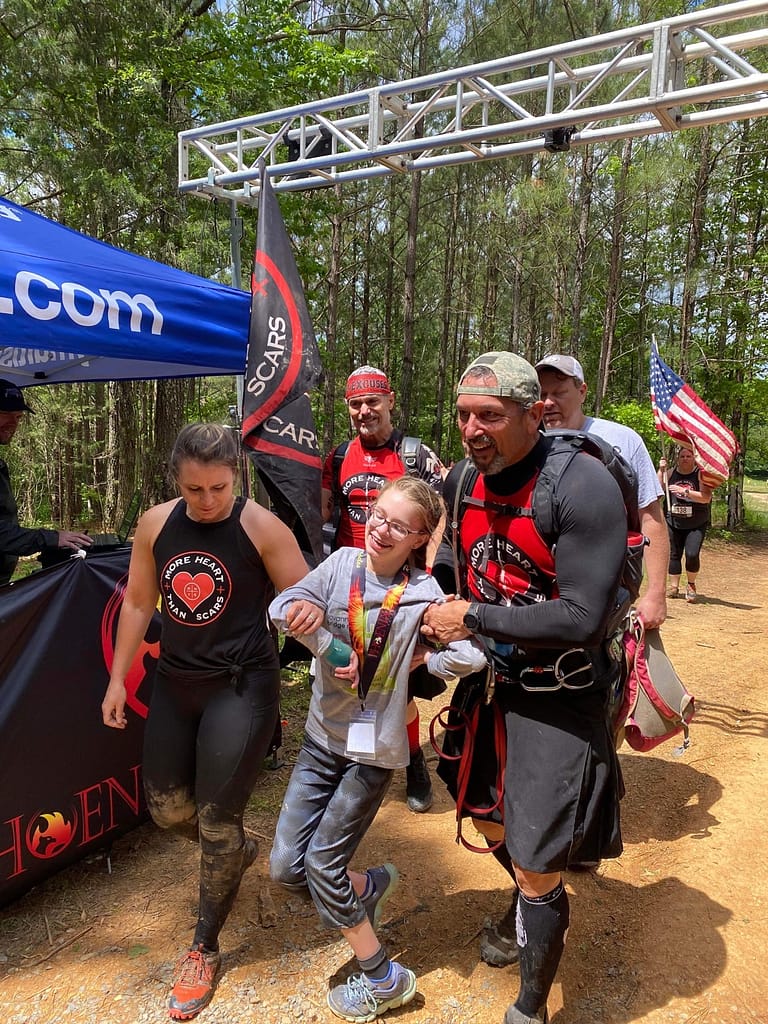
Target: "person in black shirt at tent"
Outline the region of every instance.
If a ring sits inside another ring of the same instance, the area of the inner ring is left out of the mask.
[[[14,573],[19,556],[35,554],[47,547],[56,547],[76,551],[90,546],[91,540],[85,533],[62,530],[24,528],[19,525],[17,505],[7,464],[0,458],[0,585],[8,583]],[[26,413],[33,414],[33,410],[27,403],[21,390],[8,380],[0,379],[0,445],[9,445]]]

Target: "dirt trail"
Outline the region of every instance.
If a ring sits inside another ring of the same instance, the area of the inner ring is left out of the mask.
[[[768,819],[768,700],[763,673],[766,656],[761,640],[768,634],[768,545],[708,541],[703,551],[698,605],[673,600],[662,636],[678,670],[698,699],[690,751],[676,759],[671,743],[648,755],[621,751],[628,793],[623,804],[624,855],[593,874],[568,874],[572,921],[566,953],[550,1001],[551,1024],[768,1024],[768,910],[764,893],[765,823]],[[4,1024],[123,1024],[166,1020],[164,1005],[171,964],[192,934],[197,860],[193,847],[145,826],[114,844],[109,875],[103,860],[64,871],[0,913],[0,1010]],[[516,970],[493,970],[477,961],[477,933],[486,918],[498,916],[508,905],[503,873],[492,860],[456,847],[453,809],[439,785],[435,809],[425,816],[411,815],[402,804],[404,777],[398,779],[363,848],[360,863],[393,859],[403,878],[382,932],[391,952],[417,972],[420,992],[413,1004],[384,1018],[406,1024],[499,1024],[518,987]],[[201,1024],[234,1021],[266,1023],[334,1020],[324,1006],[324,986],[347,962],[344,945],[322,930],[310,908],[271,889],[263,857],[245,878],[238,903],[222,936],[225,971],[212,1005],[198,1018]],[[264,775],[248,818],[268,844],[277,797],[287,781],[287,769]]]

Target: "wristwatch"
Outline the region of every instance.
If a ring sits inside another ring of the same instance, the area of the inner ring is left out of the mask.
[[[479,604],[475,603],[471,603],[463,617],[463,624],[470,632],[475,633],[479,631],[481,626],[478,614],[479,608]]]

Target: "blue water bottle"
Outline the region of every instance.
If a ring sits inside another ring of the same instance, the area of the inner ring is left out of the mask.
[[[350,662],[352,651],[351,647],[347,644],[339,639],[334,637],[322,656],[334,667],[347,667]]]

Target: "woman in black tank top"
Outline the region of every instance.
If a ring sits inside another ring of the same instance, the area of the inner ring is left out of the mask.
[[[700,553],[710,520],[712,489],[703,483],[692,449],[684,444],[677,448],[676,465],[670,474],[665,458],[659,462],[658,478],[664,487],[667,500],[666,519],[670,543],[670,558],[668,572],[668,598],[678,598],[683,565],[682,560],[685,555],[686,585],[685,598],[688,603],[694,603],[697,599],[696,579],[700,568]]]
[[[243,813],[278,724],[280,674],[276,644],[268,629],[266,608],[274,592],[298,582],[308,570],[291,530],[265,508],[235,495],[239,454],[236,437],[227,427],[197,423],[181,430],[171,456],[171,470],[181,497],[147,510],[137,526],[110,680],[102,706],[103,724],[120,730],[128,725],[125,680],[159,602],[163,625],[160,654],[144,737],[143,774],[147,805],[155,823],[199,842],[201,851],[199,915],[192,946],[179,960],[169,1003],[170,1018],[184,1021],[196,1015],[211,999],[220,962],[218,938],[236,896],[243,872],[257,856],[256,841],[244,834]]]

